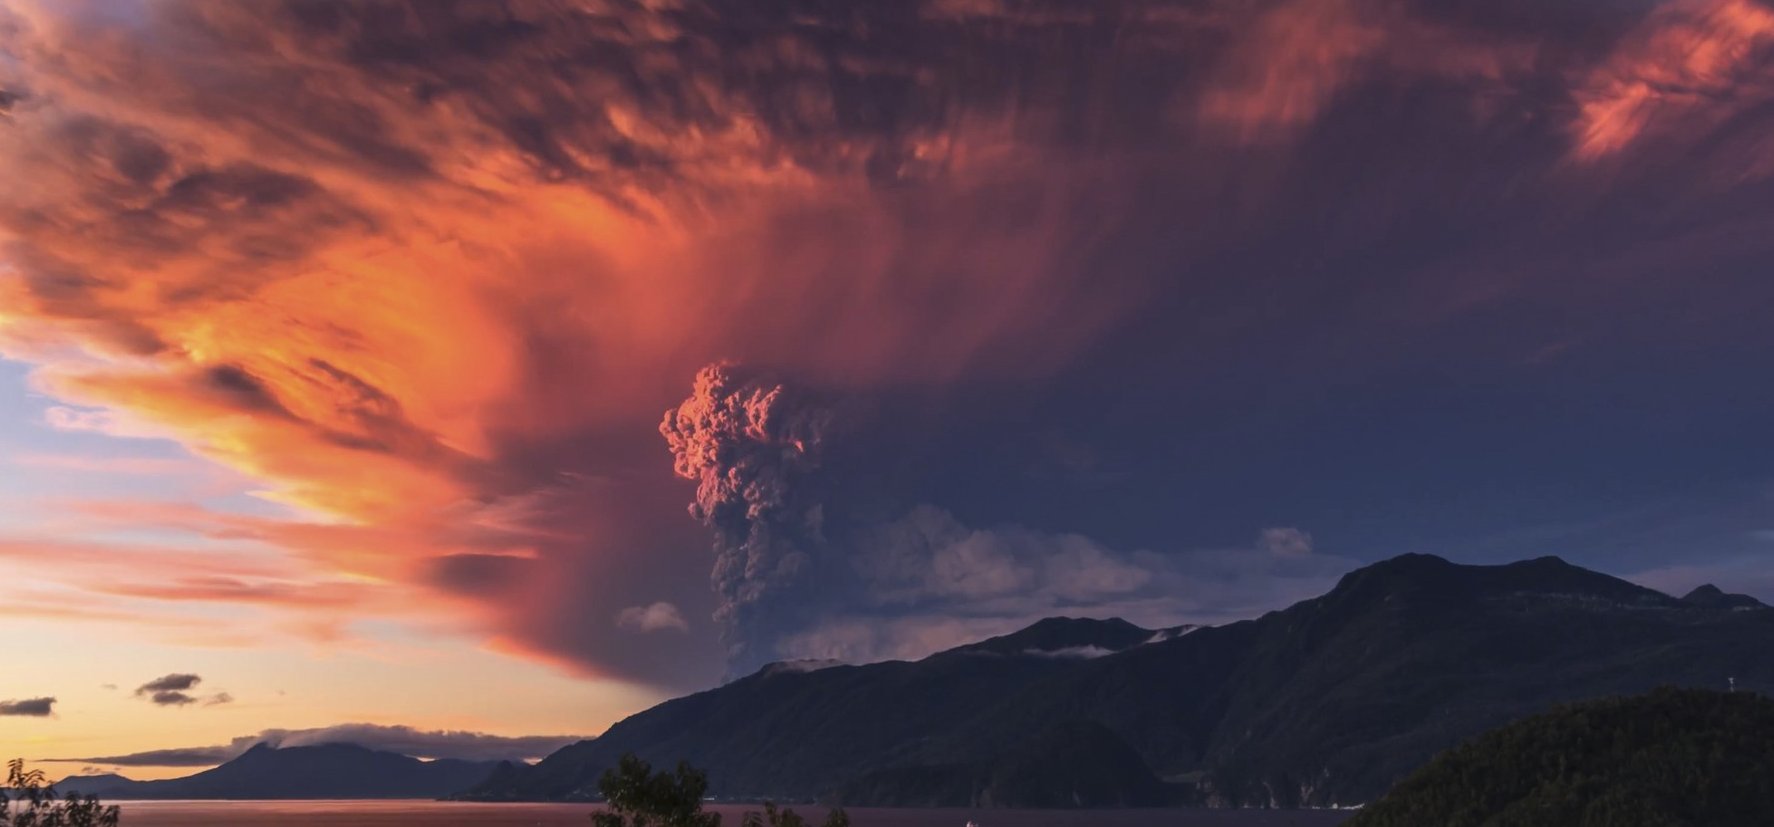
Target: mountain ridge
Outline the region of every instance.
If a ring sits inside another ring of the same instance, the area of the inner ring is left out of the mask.
[[[989,782],[1019,766],[1046,766],[1041,733],[1064,730],[1104,755],[1135,754],[1164,789],[1073,779],[1102,805],[1331,806],[1370,800],[1435,753],[1485,729],[1564,701],[1645,690],[1662,683],[1722,686],[1729,675],[1748,685],[1774,685],[1774,666],[1742,655],[1774,646],[1774,612],[1701,606],[1548,556],[1500,566],[1465,566],[1429,555],[1404,555],[1350,572],[1325,594],[1255,618],[1168,637],[1118,620],[1050,618],[1013,633],[937,653],[923,659],[793,672],[763,670],[724,686],[663,703],[619,722],[597,739],[571,744],[528,769],[516,768],[462,796],[482,800],[591,798],[597,774],[624,751],[657,761],[687,760],[709,770],[713,794],[730,797],[843,798],[848,805],[923,803],[1018,805],[1017,785],[994,789]],[[1092,647],[1103,649],[1084,658],[1027,655]]]
[[[1702,584],[1681,598],[1681,603],[1708,608],[1757,609],[1769,608],[1766,604],[1749,595],[1725,592],[1714,584]]]
[[[180,778],[140,781],[115,774],[69,776],[56,784],[57,792],[91,794],[112,800],[151,799],[336,799],[440,798],[491,778],[500,763],[445,759],[428,761],[347,743],[277,748],[263,742],[219,766]]]

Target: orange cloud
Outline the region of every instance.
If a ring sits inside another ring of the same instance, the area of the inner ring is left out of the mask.
[[[279,546],[345,573],[408,578],[452,556],[539,547],[479,523],[514,504],[571,498],[577,476],[669,477],[655,455],[534,456],[535,446],[622,433],[655,417],[696,367],[720,355],[784,365],[841,385],[1037,375],[1059,366],[1127,304],[1133,282],[1080,279],[1065,247],[1106,233],[1125,207],[1113,167],[1066,169],[1014,138],[1016,112],[885,135],[800,142],[779,119],[806,119],[808,129],[844,132],[844,102],[810,85],[795,110],[766,125],[754,91],[726,83],[727,60],[825,73],[834,68],[796,36],[763,41],[712,62],[678,46],[694,36],[660,14],[643,23],[567,14],[529,35],[561,47],[599,39],[624,52],[624,68],[551,65],[550,46],[409,60],[398,41],[535,23],[531,12],[457,18],[413,8],[405,20],[283,19],[267,8],[170,4],[127,15],[29,5],[14,15],[4,48],[26,67],[0,143],[0,174],[33,183],[0,200],[0,242],[11,274],[0,281],[0,351],[38,363],[34,381],[53,397],[91,410],[61,415],[62,426],[163,435],[266,484],[265,496],[300,510],[298,522],[201,520]],[[627,530],[572,521],[534,556],[546,562]],[[893,76],[918,70],[891,62],[846,64],[855,74]],[[894,193],[877,188],[880,175],[925,183]],[[631,68],[655,88],[634,89],[624,73]]]
[[[1363,79],[1378,76],[1411,80],[1450,79],[1485,88],[1477,103],[1485,104],[1485,96],[1505,88],[1505,81],[1527,72],[1540,49],[1532,38],[1466,30],[1438,22],[1411,9],[1408,4],[1383,0],[1291,0],[1254,7],[1264,9],[1252,20],[1234,21],[1235,43],[1212,71],[1213,82],[1199,97],[1195,107],[1184,117],[1224,128],[1240,142],[1257,143],[1289,139],[1318,120],[1340,94]]]
[[[341,578],[328,570],[301,565],[273,550],[223,546],[207,551],[129,543],[50,541],[12,537],[0,539],[0,568],[17,587],[12,616],[123,624],[124,628],[163,631],[180,640],[199,640],[205,645],[250,645],[269,636],[313,639],[321,628],[333,635],[352,621],[374,618],[424,620],[438,608],[435,599],[421,600],[422,593],[394,582]],[[201,634],[218,630],[215,612],[231,607],[245,611],[230,611],[226,634]]]
[[[1577,158],[1590,162],[1622,151],[1646,137],[1669,132],[1700,134],[1720,127],[1736,113],[1763,102],[1774,88],[1765,64],[1774,48],[1774,10],[1754,0],[1684,0],[1660,6],[1601,64],[1583,78],[1575,92],[1582,110],[1575,125]]]
[[[1235,207],[1257,199],[1296,226],[1298,204],[1316,205],[1320,157],[1280,155],[1372,83],[1393,97],[1456,87],[1478,123],[1507,131],[1538,118],[1574,117],[1584,157],[1617,151],[1741,74],[1768,38],[1767,12],[1748,0],[1670,7],[1595,71],[1516,26],[1481,27],[1417,4],[1358,0],[1136,4],[1088,12],[1039,4],[931,3],[898,28],[839,17],[724,19],[716,6],[667,4],[615,13],[541,5],[170,3],[129,6],[39,1],[0,9],[0,179],[29,183],[0,191],[0,353],[35,365],[32,382],[59,401],[51,425],[128,437],[163,436],[250,478],[289,513],[270,518],[158,503],[80,503],[68,513],[107,527],[186,532],[235,552],[158,562],[178,576],[112,576],[149,565],[106,557],[108,597],[267,606],[307,622],[320,608],[374,611],[388,588],[401,615],[478,629],[510,646],[645,680],[708,678],[708,639],[673,634],[638,652],[615,619],[623,607],[669,605],[706,617],[706,539],[685,516],[655,424],[702,366],[721,359],[760,364],[837,393],[891,390],[914,396],[1022,385],[1074,369],[1161,293],[1200,283],[1203,295],[1280,277],[1268,258],[1253,273],[1224,264],[1251,249],[1285,247]],[[1523,78],[1546,62],[1585,83],[1580,117],[1534,108]],[[1417,208],[1379,183],[1367,204],[1334,203],[1356,223]],[[282,555],[295,573],[257,571],[229,556],[242,549]],[[1248,321],[1240,312],[1174,323],[1213,333]],[[1350,232],[1329,247],[1362,262],[1373,233]],[[1461,189],[1437,184],[1429,202],[1455,200]]]

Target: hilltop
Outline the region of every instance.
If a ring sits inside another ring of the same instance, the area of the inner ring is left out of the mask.
[[[1774,700],[1750,693],[1661,689],[1645,695],[1577,703],[1494,730],[1437,757],[1351,821],[1346,827],[1471,827],[1554,824],[1575,827],[1763,827],[1774,822]]]

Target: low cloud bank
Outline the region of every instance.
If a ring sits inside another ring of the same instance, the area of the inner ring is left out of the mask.
[[[224,745],[163,749],[119,755],[42,760],[124,767],[207,767],[226,762],[261,743],[280,748],[345,743],[426,759],[499,760],[527,761],[540,758],[583,737],[565,735],[543,736],[504,736],[466,731],[444,730],[421,730],[411,727],[356,723],[301,730],[269,729],[253,735],[239,737]]]

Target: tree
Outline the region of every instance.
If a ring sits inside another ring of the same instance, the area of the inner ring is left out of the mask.
[[[702,800],[708,785],[705,773],[679,761],[675,773],[664,771],[654,773],[650,764],[631,753],[623,755],[616,768],[606,771],[599,780],[599,789],[606,802],[607,812],[593,814],[592,819],[596,827],[719,827],[722,817],[717,813],[702,812]]]
[[[702,812],[702,800],[708,788],[706,773],[680,761],[674,773],[662,770],[655,773],[649,763],[630,753],[622,756],[617,767],[604,772],[599,781],[599,791],[605,800],[607,811],[592,815],[596,827],[720,827],[721,814]],[[763,813],[747,812],[742,818],[741,827],[809,827],[808,821],[793,811],[766,800]],[[840,807],[829,812],[822,827],[850,827],[849,815]]]
[[[0,790],[0,825],[11,827],[118,827],[121,813],[118,807],[102,805],[97,797],[71,793],[60,799],[41,770],[26,770],[23,759],[14,759],[9,763],[6,790]]]
[[[1668,827],[1672,825],[1704,825],[1708,827],[1765,827],[1774,821],[1774,700],[1753,693],[1662,688],[1645,695],[1584,701],[1511,723],[1443,753],[1348,822],[1346,827],[1515,827],[1519,825],[1558,825],[1572,827]]]
[[[772,802],[766,800],[764,813],[748,812],[743,816],[742,827],[808,827],[808,821],[791,809],[779,808]],[[850,823],[847,813],[839,806],[829,812],[822,827],[849,827]]]

